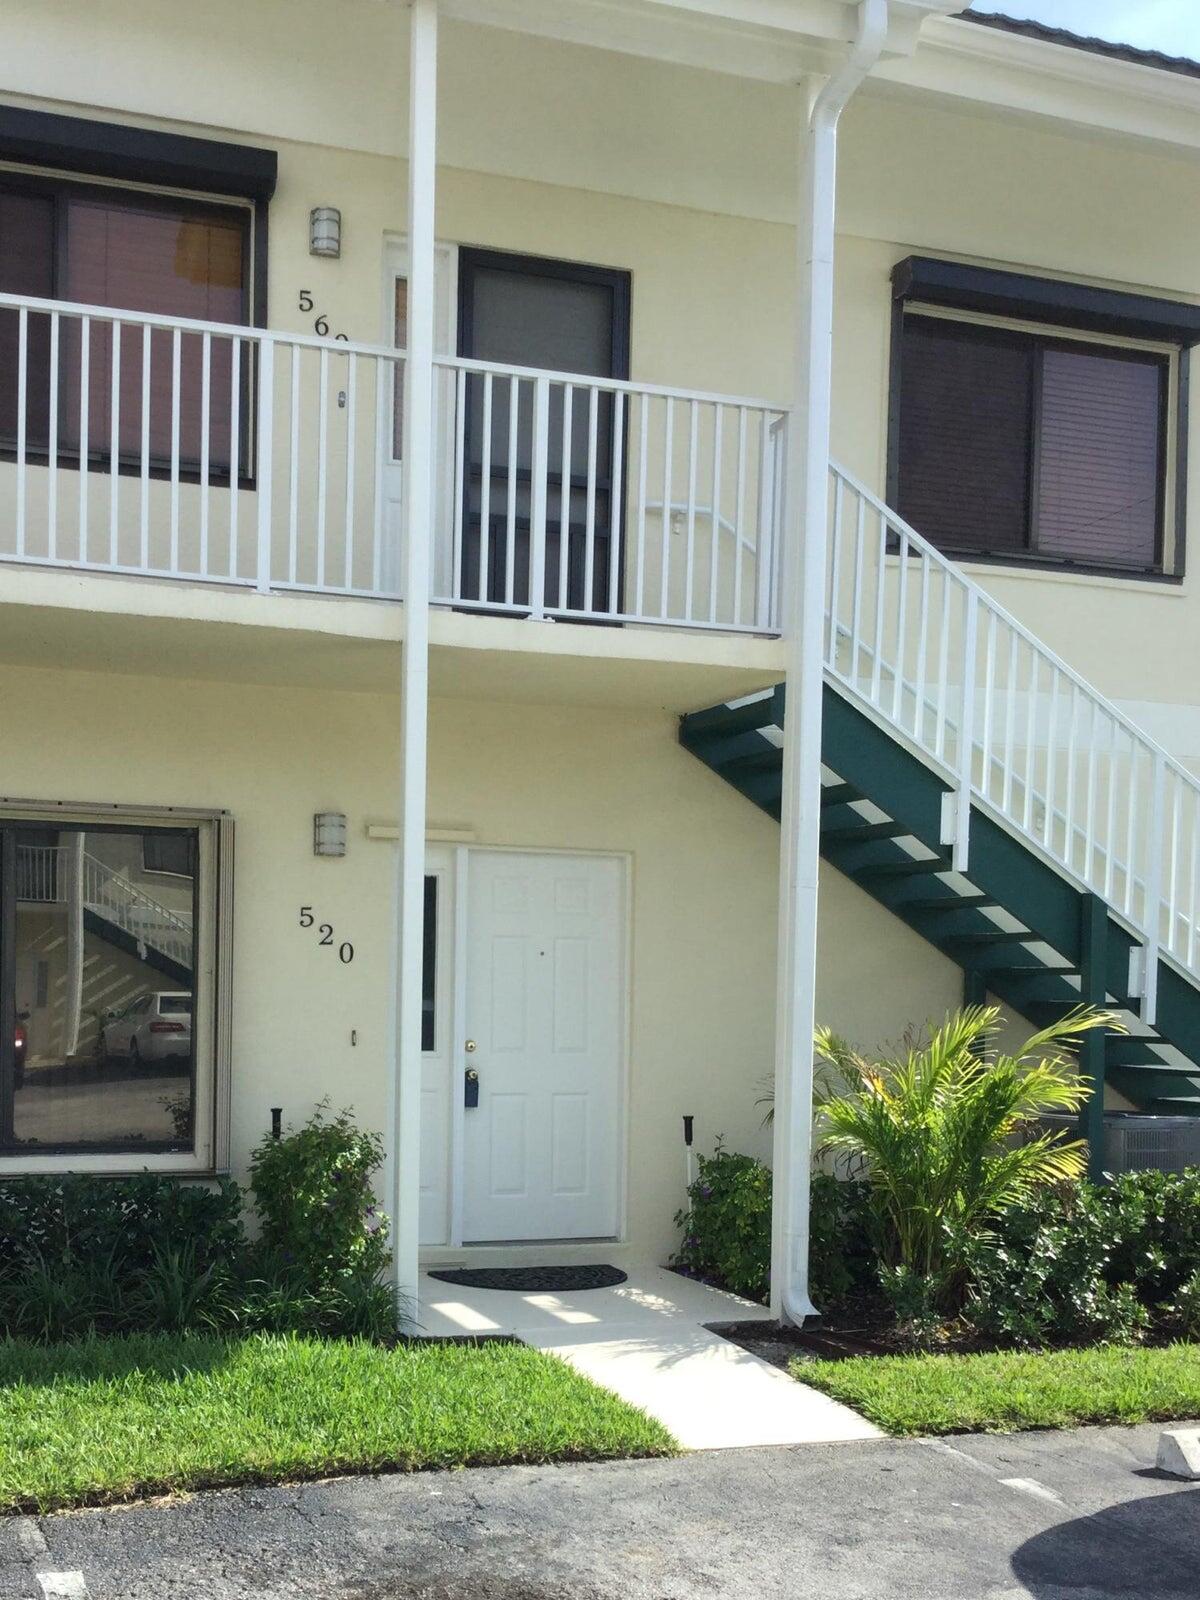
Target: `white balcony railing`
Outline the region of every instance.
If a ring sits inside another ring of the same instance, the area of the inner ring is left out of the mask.
[[[0,560],[257,588],[398,599],[403,469],[399,450],[403,352],[364,344],[0,294]],[[775,630],[782,495],[782,411],[761,402],[446,357],[436,364],[434,602],[488,612],[760,632]]]

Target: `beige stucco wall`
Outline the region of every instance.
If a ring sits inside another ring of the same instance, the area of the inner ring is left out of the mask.
[[[275,1105],[298,1122],[323,1095],[354,1107],[364,1124],[382,1126],[386,1106],[391,844],[366,839],[365,824],[394,816],[396,702],[387,697],[10,668],[0,672],[0,736],[7,751],[6,788],[35,798],[225,808],[236,821],[232,1096],[233,1168],[240,1174]],[[701,1150],[723,1133],[732,1147],[767,1153],[756,1100],[772,1065],[777,827],[677,745],[672,718],[663,713],[436,701],[431,720],[430,816],[471,828],[479,844],[628,852],[633,868],[629,1103],[629,1237],[634,1251],[660,1257],[670,1248],[682,1181],[681,1115],[692,1112]],[[865,1046],[887,1039],[956,1003],[958,972],[844,879],[829,871],[824,879],[819,1014]],[[312,812],[326,807],[347,811],[350,844],[341,861],[311,855]],[[303,903],[356,946],[348,967],[298,924]]]
[[[794,92],[782,88],[449,22],[442,31],[439,232],[445,239],[614,264],[633,272],[632,368],[637,379],[788,398]],[[298,295],[306,287],[334,330],[373,340],[384,331],[380,279],[385,235],[404,228],[405,46],[403,9],[347,0],[337,51],[328,50],[329,8],[315,3],[206,7],[204,23],[168,3],[130,9],[129,0],[106,0],[83,11],[70,0],[51,0],[12,19],[0,89],[29,102],[270,144],[280,152],[280,185],[271,212],[270,321],[279,328],[308,329]],[[999,110],[940,103],[892,88],[868,90],[848,111],[842,136],[835,393],[835,452],[874,485],[883,488],[890,266],[915,249],[1191,298],[1200,290],[1195,156]],[[1188,687],[1200,668],[1196,587],[1085,577],[1036,576],[979,568],[982,581],[1106,691],[1131,706],[1185,759],[1200,758],[1200,720]],[[345,219],[345,254],[335,263],[307,256],[307,214],[314,204],[339,204]],[[218,21],[225,11],[241,48],[230,59]]]

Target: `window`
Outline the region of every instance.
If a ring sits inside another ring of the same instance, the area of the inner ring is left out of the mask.
[[[437,953],[438,929],[438,878],[430,873],[424,880],[422,983],[422,1009],[421,1048],[423,1052],[433,1052],[436,1048]]]
[[[242,325],[250,321],[251,208],[0,171],[0,291],[88,305]],[[144,446],[154,466],[170,463],[174,439],[174,395],[178,384],[180,470],[196,471],[201,461],[205,409],[210,474],[218,481],[236,459],[245,467],[246,437],[232,438],[233,391],[249,382],[249,349],[243,345],[236,374],[231,339],[211,339],[208,393],[203,382],[203,336],[185,333],[180,337],[177,375],[172,330],[155,330],[149,335],[147,372],[142,328],[122,327],[116,354],[111,326],[64,315],[58,325],[57,383],[51,377],[55,331],[49,314],[30,312],[27,333],[26,448],[33,460],[54,445],[58,460],[77,460],[82,448],[97,465],[109,465],[113,451],[114,359],[120,360],[115,403],[118,414],[116,448],[120,461],[140,462]],[[0,311],[0,369],[16,371],[19,347],[19,312],[11,308]],[[10,449],[17,435],[17,385],[0,387],[0,437]],[[57,415],[49,415],[53,393]]]
[[[109,808],[105,820],[0,817],[0,1170],[51,1170],[64,1166],[118,1171],[153,1166],[179,1170],[212,1170],[215,1162],[221,1029],[217,1025],[218,868],[223,824],[217,818],[180,826],[133,819],[114,820]],[[174,863],[167,878],[146,865],[163,854]]]
[[[908,306],[900,318],[892,494],[901,516],[950,554],[1142,574],[1162,572],[1167,563],[1170,408],[1173,352],[1165,349],[956,316]]]

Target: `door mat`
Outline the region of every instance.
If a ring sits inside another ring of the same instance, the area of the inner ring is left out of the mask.
[[[522,1293],[562,1293],[616,1286],[627,1281],[627,1274],[613,1266],[604,1264],[592,1266],[549,1266],[506,1268],[472,1268],[429,1271],[430,1278],[467,1288],[506,1290]]]

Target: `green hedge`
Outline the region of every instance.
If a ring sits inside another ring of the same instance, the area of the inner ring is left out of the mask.
[[[1080,1182],[1041,1191],[1035,1200],[1006,1210],[983,1235],[956,1247],[966,1290],[961,1323],[997,1346],[1031,1347],[1102,1342],[1131,1344],[1150,1336],[1200,1338],[1200,1168],[1176,1175],[1152,1171],[1126,1174],[1103,1186]],[[677,1269],[763,1302],[770,1288],[771,1172],[762,1162],[718,1147],[712,1156],[700,1157],[687,1208],[675,1217],[684,1237],[672,1263]],[[810,1279],[813,1301],[824,1311],[834,1310],[852,1294],[884,1295],[880,1280],[890,1277],[875,1252],[876,1228],[868,1186],[817,1174],[812,1185]],[[907,1291],[919,1300],[922,1285],[915,1281]],[[889,1297],[897,1309],[894,1282]]]
[[[383,1337],[396,1332],[396,1309],[391,1292],[380,1280],[389,1258],[386,1221],[374,1207],[370,1178],[383,1159],[377,1137],[357,1130],[347,1113],[330,1119],[323,1105],[307,1125],[279,1140],[265,1139],[252,1156],[250,1196],[229,1179],[203,1183],[147,1173],[125,1179],[97,1175],[43,1176],[0,1181],[0,1336],[49,1342],[105,1333],[259,1330]],[[243,1220],[251,1195],[260,1232],[250,1239]]]

